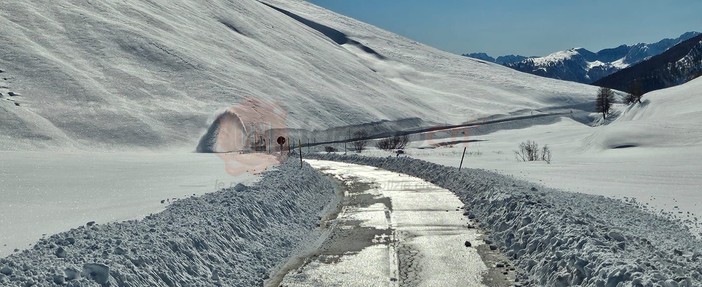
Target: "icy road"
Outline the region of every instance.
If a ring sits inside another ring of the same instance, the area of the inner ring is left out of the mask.
[[[337,216],[322,222],[328,230],[323,239],[307,255],[290,262],[288,268],[283,268],[284,275],[269,281],[267,285],[300,286],[486,286],[509,285],[507,277],[502,273],[490,272],[481,255],[491,262],[497,257],[481,239],[480,230],[473,228],[474,223],[464,216],[463,204],[455,194],[421,179],[372,167],[338,162],[309,160],[309,164],[343,182],[344,188],[344,199]]]

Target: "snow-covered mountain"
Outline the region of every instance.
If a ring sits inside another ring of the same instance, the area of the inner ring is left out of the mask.
[[[630,46],[626,45],[601,50],[595,53],[583,48],[577,48],[556,52],[543,57],[533,57],[511,56],[500,61],[496,59],[491,61],[502,64],[520,71],[546,77],[584,83],[592,83],[615,72],[648,59],[665,51],[671,47],[700,34],[696,32],[688,32],[675,39],[667,38],[652,44],[641,43]],[[483,53],[463,55],[488,61],[493,58]]]
[[[519,55],[509,55],[499,56],[496,58],[494,58],[485,53],[471,53],[461,55],[464,56],[478,59],[499,64],[504,65],[511,63],[518,62],[530,58],[534,57],[527,57]]]
[[[599,86],[603,86],[625,91],[629,91],[632,87],[637,86],[642,92],[646,92],[670,87],[684,83],[702,75],[702,35],[698,35],[681,43],[654,57],[613,74],[599,80],[595,84]]]
[[[441,51],[299,0],[241,1],[122,1],[56,2],[7,0],[0,6],[0,80],[0,150],[55,149],[193,149],[212,121],[220,112],[234,104],[251,99],[274,102],[287,112],[285,125],[291,128],[319,129],[384,120],[420,118],[418,125],[434,123],[458,123],[484,116],[532,108],[582,104],[591,100],[593,88],[577,84],[541,78]]]

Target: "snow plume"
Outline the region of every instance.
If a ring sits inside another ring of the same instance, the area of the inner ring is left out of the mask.
[[[373,166],[422,178],[456,193],[466,205],[466,209],[481,222],[481,227],[487,231],[491,240],[525,272],[523,279],[537,286],[702,286],[702,242],[694,237],[683,224],[647,212],[625,202],[600,196],[564,192],[545,188],[520,180],[480,169],[463,169],[462,173],[456,169],[406,157],[374,158],[355,156],[332,155],[315,155],[320,159],[342,161]]]
[[[301,168],[298,162],[291,160],[276,170],[265,173],[259,183],[250,187],[241,185],[202,196],[176,201],[164,212],[150,216],[142,220],[81,227],[40,240],[33,248],[0,260],[0,286],[22,286],[62,284],[75,286],[260,286],[269,273],[293,253],[296,247],[316,239],[317,235],[313,232],[319,222],[320,211],[336,196],[333,182],[307,165]]]

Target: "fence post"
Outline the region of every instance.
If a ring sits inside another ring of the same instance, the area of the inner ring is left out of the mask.
[[[298,149],[299,148],[300,159],[301,169],[303,165],[302,153],[301,142],[299,139],[299,145]]]
[[[462,168],[462,165],[464,160],[465,154],[467,147],[464,147],[463,153],[459,167],[459,172]]]

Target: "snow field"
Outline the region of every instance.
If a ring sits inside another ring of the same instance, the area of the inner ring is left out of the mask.
[[[694,237],[683,224],[648,212],[621,201],[600,196],[565,192],[544,187],[510,177],[479,169],[465,169],[460,172],[456,169],[405,157],[373,158],[357,156],[315,155],[319,159],[340,161],[374,166],[419,177],[455,192],[466,205],[467,210],[481,222],[481,228],[489,231],[488,235],[514,263],[527,273],[520,279],[541,286],[699,286],[702,282],[702,242]]]
[[[315,229],[322,211],[335,195],[335,187],[331,180],[306,165],[302,168],[292,159],[275,170],[265,172],[260,182],[250,187],[241,185],[196,197],[176,201],[163,212],[149,216],[145,219],[81,227],[40,240],[33,248],[0,260],[0,286],[17,286],[63,284],[67,286],[95,286],[108,284],[112,286],[214,286],[259,286],[272,270],[290,256],[298,244],[316,239]]]
[[[3,229],[0,233],[0,257],[4,257],[18,250],[29,248],[45,234],[55,234],[93,221],[99,224],[110,222],[139,219],[153,213],[161,212],[174,200],[212,192],[241,183],[249,185],[259,178],[255,174],[263,170],[251,171],[252,167],[245,166],[249,172],[228,173],[226,162],[219,155],[190,153],[106,153],[72,152],[0,152],[0,225]]]

